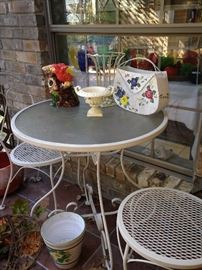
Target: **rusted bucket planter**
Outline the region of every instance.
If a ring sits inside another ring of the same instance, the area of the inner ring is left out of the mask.
[[[10,172],[11,166],[9,159],[6,153],[6,152],[1,151],[0,154],[0,197],[2,197],[3,196],[6,189],[7,184],[10,176]],[[22,183],[23,182],[24,170],[22,169],[17,175],[14,179],[10,185],[8,192],[8,194],[12,193],[18,189]],[[19,168],[18,166],[14,165],[13,166],[13,174],[15,174]]]

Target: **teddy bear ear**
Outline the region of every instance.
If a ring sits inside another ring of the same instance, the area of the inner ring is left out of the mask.
[[[53,66],[51,65],[47,65],[45,66],[44,67],[43,65],[42,70],[45,75],[52,74],[53,74]]]

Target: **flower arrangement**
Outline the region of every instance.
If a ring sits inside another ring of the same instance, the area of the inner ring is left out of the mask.
[[[59,106],[68,107],[73,107],[79,105],[79,100],[74,90],[73,83],[74,76],[73,67],[67,65],[63,63],[59,63],[57,64],[53,64],[42,67],[42,71],[43,71],[45,77],[45,81],[48,88],[52,100],[51,105],[55,107],[61,107]]]
[[[55,64],[51,65],[52,73],[54,73],[59,81],[63,82],[64,84],[65,82],[68,83],[70,85],[72,83],[74,75],[73,71],[73,67],[65,65],[64,63],[58,63],[60,64]]]

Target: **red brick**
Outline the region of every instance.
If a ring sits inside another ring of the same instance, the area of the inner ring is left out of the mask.
[[[7,26],[18,26],[18,16],[14,14],[8,14],[5,16],[1,15],[4,17],[3,20],[2,25]]]
[[[2,50],[1,53],[1,58],[3,59],[12,60],[16,60],[16,52],[14,51],[6,50]]]
[[[23,40],[23,47],[24,51],[33,51],[37,52],[47,50],[47,45],[45,41],[33,40]]]
[[[32,40],[35,39],[39,39],[39,31],[37,27],[31,27],[33,28],[24,27],[26,28],[22,28],[22,38],[24,39],[28,39]]]
[[[37,62],[37,53],[33,52],[22,52],[18,51],[17,53],[16,51],[16,55],[17,61],[29,63],[34,64],[38,63]]]
[[[7,28],[1,27],[0,30],[0,37],[3,38],[12,38],[13,36],[13,30],[11,28],[5,27]]]
[[[4,39],[2,40],[3,48],[3,49],[8,50],[22,50],[22,41],[18,39]]]
[[[36,96],[40,96],[45,98],[45,92],[43,87],[35,86],[31,85],[27,85],[27,89],[29,93],[33,96],[33,97],[35,103],[35,98]]]
[[[35,75],[41,75],[42,74],[42,70],[40,65],[26,64],[26,73],[32,74]]]
[[[43,79],[42,74],[40,77],[39,75],[37,76],[30,74],[26,74],[26,82],[29,86],[30,85],[40,86],[41,88],[42,84]]]
[[[125,180],[125,176],[121,166],[121,164],[119,164],[115,169],[116,180],[120,182],[124,182]]]
[[[111,155],[103,155],[101,156],[100,169],[101,173],[105,174],[106,172],[106,165],[112,157]]]
[[[11,71],[15,73],[25,73],[25,64],[23,63],[18,62],[14,61],[16,62],[11,61],[7,61],[6,64],[6,70]]]
[[[6,14],[7,12],[7,8],[6,3],[0,3],[0,14]]]
[[[110,161],[106,164],[106,173],[108,176],[115,177],[115,169],[120,163],[119,159],[117,158],[112,157]]]
[[[22,14],[17,16],[19,16],[19,26],[26,26],[24,27],[33,26],[37,26],[37,22],[36,15],[34,14]]]
[[[13,1],[8,4],[8,8],[10,13],[29,13],[34,12],[34,1],[30,0],[25,0],[27,1]]]
[[[23,40],[23,47],[24,51],[40,51],[39,41],[37,40]]]

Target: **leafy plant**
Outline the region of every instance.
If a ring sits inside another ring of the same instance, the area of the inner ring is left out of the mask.
[[[180,70],[180,74],[184,76],[190,76],[193,69],[193,65],[188,63],[186,64],[182,64]]]
[[[3,270],[25,270],[29,268],[33,264],[34,260],[38,253],[42,245],[42,240],[40,234],[40,224],[38,218],[44,210],[40,205],[35,211],[33,217],[29,217],[29,204],[26,200],[17,199],[11,207],[12,211],[12,215],[6,216],[0,218],[0,259],[8,259]]]
[[[174,57],[167,56],[167,57],[162,56],[160,59],[160,69],[163,70],[167,67],[170,66],[174,65]]]
[[[28,201],[23,200],[19,199],[18,198],[12,206],[11,204],[11,207],[13,215],[28,215],[29,211],[29,206]]]

